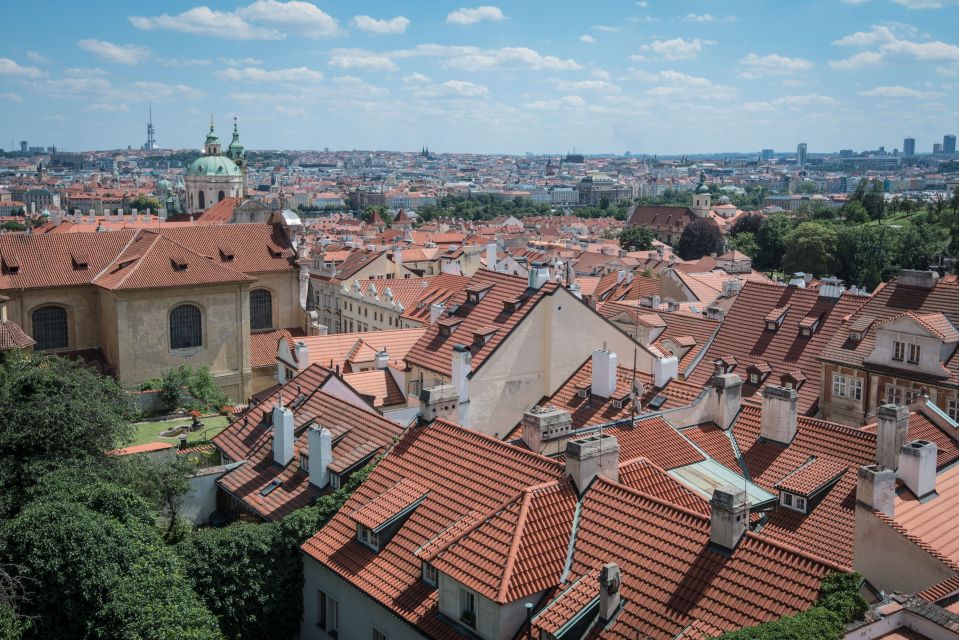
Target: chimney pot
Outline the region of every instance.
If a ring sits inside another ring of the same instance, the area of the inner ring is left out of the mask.
[[[457,391],[459,402],[464,403],[469,400],[468,377],[471,371],[471,353],[468,347],[461,344],[455,344],[452,350],[452,364],[451,362],[452,383]]]
[[[618,482],[619,452],[619,444],[615,436],[607,433],[601,433],[567,442],[565,453],[566,471],[571,476],[578,491],[581,495],[600,472],[614,482]]]
[[[319,488],[325,488],[329,483],[329,465],[333,462],[332,449],[332,435],[328,429],[314,425],[310,427],[308,434],[309,458],[309,482]]]
[[[877,413],[877,436],[876,463],[894,471],[898,469],[900,454],[907,437],[909,417],[909,410],[905,406],[890,404],[879,406]]]
[[[749,519],[749,503],[744,489],[730,485],[726,485],[716,488],[710,501],[711,511],[710,544],[722,550],[729,552],[733,551],[747,531]]]
[[[714,376],[712,382],[712,419],[721,429],[728,430],[732,425],[740,409],[742,396],[742,379],[735,373],[721,373]]]
[[[901,450],[898,476],[917,498],[922,499],[936,491],[937,445],[933,442],[922,440],[917,440],[905,444]]]
[[[376,369],[386,369],[388,365],[389,360],[389,356],[386,347],[377,352],[375,358],[374,365]]]
[[[591,393],[603,398],[610,398],[613,394],[615,390],[617,382],[617,356],[615,352],[608,351],[604,342],[603,349],[595,350],[592,354],[592,362]]]
[[[621,582],[621,574],[620,569],[616,563],[607,563],[603,565],[599,578],[600,582],[600,590],[599,618],[602,623],[608,623],[615,615],[619,610],[621,603],[621,596],[620,592]]]
[[[761,438],[785,444],[791,443],[797,432],[797,410],[798,395],[794,389],[768,384],[762,390],[761,430]]]
[[[539,453],[543,452],[543,443],[563,438],[569,435],[572,429],[572,417],[569,411],[550,406],[543,407],[536,406],[524,413],[522,420],[522,439],[530,450]]]
[[[285,467],[292,461],[294,452],[294,417],[292,411],[287,407],[282,405],[282,396],[278,404],[273,409],[272,415],[273,429],[273,453],[275,462]]]
[[[894,471],[878,464],[860,466],[857,476],[857,491],[856,495],[857,501],[867,508],[885,513],[889,517],[894,517],[895,499],[895,485],[896,475]]]
[[[445,305],[441,303],[435,303],[430,305],[430,325],[435,324],[441,317],[445,309]]]
[[[459,399],[457,391],[453,385],[445,384],[423,389],[420,394],[420,421],[425,424],[429,423],[438,418],[443,418],[453,421],[457,421]]]

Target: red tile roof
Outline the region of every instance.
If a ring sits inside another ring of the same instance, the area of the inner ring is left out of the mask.
[[[300,327],[293,327],[263,332],[255,332],[250,334],[250,364],[252,368],[265,367],[275,367],[277,363],[277,346],[280,339],[303,337],[305,333]]]
[[[422,500],[428,494],[429,490],[421,485],[408,479],[403,479],[398,482],[381,494],[352,512],[352,518],[356,523],[373,530],[377,530],[394,519],[400,514]]]
[[[36,341],[28,335],[15,323],[11,321],[0,321],[0,351],[5,351],[13,349],[24,349],[36,344]]]
[[[386,369],[373,369],[365,371],[343,374],[343,380],[352,388],[360,394],[372,397],[374,407],[393,407],[407,402],[403,390],[399,388],[393,375]]]

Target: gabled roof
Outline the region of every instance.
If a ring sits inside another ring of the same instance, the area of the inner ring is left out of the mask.
[[[773,372],[758,386],[744,379],[743,397],[755,394],[767,383],[780,384],[780,375],[799,369],[806,377],[806,382],[798,389],[800,413],[812,413],[817,409],[820,386],[820,364],[817,359],[821,350],[846,324],[850,316],[857,311],[864,301],[862,297],[844,293],[837,301],[819,297],[818,290],[747,281],[729,309],[712,343],[698,366],[689,376],[690,383],[704,386],[714,373],[712,363],[716,358],[733,356],[739,364],[736,372],[743,371],[751,364],[768,363]],[[799,325],[803,318],[822,313],[821,327],[810,337],[801,337]],[[788,310],[781,326],[774,332],[766,330],[764,318],[788,306]]]
[[[376,407],[393,407],[406,403],[405,393],[400,389],[389,369],[373,369],[367,371],[348,373],[343,374],[343,380],[358,393],[372,398],[372,404]]]
[[[492,324],[501,327],[485,344],[471,346],[472,368],[475,372],[495,349],[530,312],[543,297],[554,293],[560,285],[550,281],[537,290],[528,289],[528,280],[524,278],[480,269],[469,281],[468,287],[491,288],[478,303],[467,303],[467,294],[465,290],[458,292],[447,304],[447,310],[456,309],[455,313],[444,315],[445,320],[460,320],[459,326],[448,336],[441,335],[439,322],[427,328],[425,333],[409,352],[406,358],[407,364],[416,366],[450,376],[453,346],[459,344],[470,346],[474,331]],[[504,301],[519,300],[518,308],[512,312],[504,308]]]
[[[665,343],[669,340],[680,346],[689,347],[679,360],[679,371],[684,372],[708,345],[722,324],[716,320],[683,312],[672,312],[654,311],[631,303],[610,301],[598,306],[599,313],[610,320],[618,314],[626,313],[635,322],[646,324],[650,323],[642,317],[648,315],[656,316],[666,327],[652,344],[664,353],[671,352]],[[633,334],[629,330],[626,334]]]
[[[679,227],[679,231],[695,219],[695,215],[690,208],[682,206],[654,206],[640,205],[635,208],[628,222],[628,226],[646,226],[655,230],[670,230]]]
[[[5,351],[13,349],[24,349],[34,345],[36,341],[25,333],[17,324],[11,321],[0,321],[0,351]]]
[[[412,328],[383,331],[344,333],[313,336],[292,337],[286,338],[295,358],[294,348],[297,342],[303,342],[308,348],[309,364],[315,363],[332,368],[338,367],[345,372],[352,372],[355,363],[372,361],[378,351],[385,348],[391,364],[402,367],[409,351],[424,334],[425,328]],[[274,350],[274,357],[278,356]]]

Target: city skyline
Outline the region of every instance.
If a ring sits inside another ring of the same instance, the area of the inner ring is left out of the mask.
[[[525,3],[414,5],[259,1],[207,7],[191,2],[168,3],[149,11],[108,2],[59,7],[55,14],[37,5],[18,5],[9,24],[48,24],[48,41],[24,30],[8,35],[0,53],[0,149],[20,142],[76,150],[140,147],[145,141],[150,101],[158,148],[199,148],[213,111],[222,136],[237,115],[245,143],[249,149],[368,149],[495,153],[637,153],[660,154],[787,151],[806,141],[810,154],[850,149],[901,148],[904,137],[915,138],[915,153],[926,153],[959,128],[959,50],[947,28],[959,15],[956,2],[932,0],[847,0],[769,7],[730,2],[559,4],[547,14]]]

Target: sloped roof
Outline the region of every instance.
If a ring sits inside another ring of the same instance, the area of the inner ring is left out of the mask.
[[[5,351],[13,349],[24,349],[36,344],[35,340],[24,332],[15,322],[9,321],[0,321],[0,351]]]
[[[392,374],[386,369],[373,369],[367,371],[348,373],[343,374],[344,381],[358,393],[372,397],[374,407],[392,407],[407,402],[403,390],[399,388]]]
[[[413,328],[382,331],[345,333],[287,338],[291,351],[297,342],[302,342],[308,347],[309,363],[315,363],[332,368],[340,367],[344,372],[351,372],[353,363],[371,361],[380,349],[386,348],[390,362],[398,366],[405,366],[404,361],[409,351],[424,334],[425,328]],[[276,358],[276,348],[273,356]]]
[[[655,230],[672,230],[679,226],[679,231],[695,219],[695,215],[690,208],[682,206],[655,206],[639,205],[634,209],[627,226],[646,226]]]

